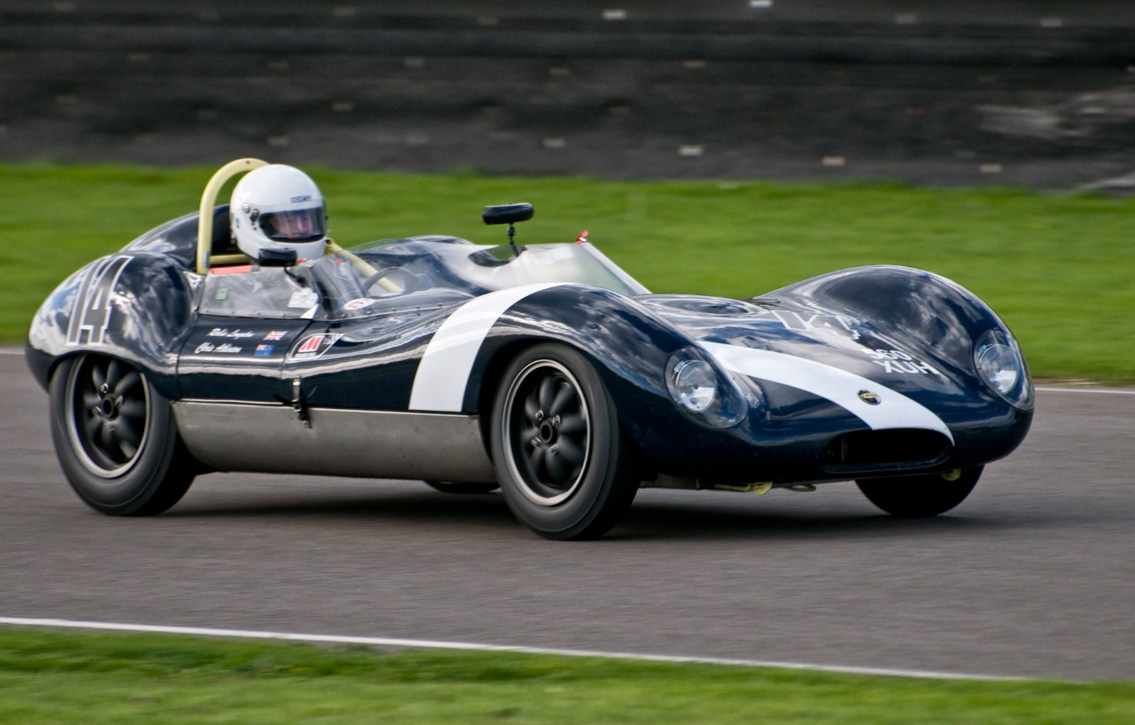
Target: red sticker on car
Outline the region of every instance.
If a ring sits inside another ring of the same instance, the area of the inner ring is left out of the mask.
[[[327,352],[342,335],[338,334],[318,334],[309,336],[303,339],[296,349],[292,356],[295,359],[304,359],[315,358],[320,356]]]

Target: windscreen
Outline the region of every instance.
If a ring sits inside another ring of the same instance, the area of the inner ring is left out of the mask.
[[[590,285],[629,295],[645,294],[649,291],[588,243],[567,243],[514,247],[507,245],[493,247],[474,245],[462,240],[433,241],[427,238],[389,242],[374,242],[351,250],[372,264],[401,266],[415,274],[428,276],[434,286],[451,288],[476,294],[533,283],[560,282]]]
[[[335,253],[288,268],[253,268],[239,273],[215,271],[206,277],[201,304],[202,313],[224,316],[335,319],[366,317],[405,309],[449,305],[485,293],[532,283],[563,282],[599,287],[628,295],[648,294],[647,290],[588,243],[538,245],[516,248],[479,246],[454,238],[418,238],[388,242],[375,242]]]

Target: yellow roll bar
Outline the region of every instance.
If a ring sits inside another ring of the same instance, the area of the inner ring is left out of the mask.
[[[199,214],[196,272],[206,275],[213,261],[229,263],[249,262],[244,254],[219,256],[213,260],[209,259],[212,242],[214,209],[217,195],[225,183],[235,175],[269,165],[265,161],[254,158],[242,158],[230,162],[219,169],[207,183],[201,199]]]

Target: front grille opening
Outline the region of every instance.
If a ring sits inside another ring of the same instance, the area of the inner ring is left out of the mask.
[[[895,429],[891,430],[861,431],[838,436],[827,445],[822,453],[821,464],[824,470],[834,473],[896,471],[918,469],[943,463],[950,454],[950,440],[940,433],[918,429]]]

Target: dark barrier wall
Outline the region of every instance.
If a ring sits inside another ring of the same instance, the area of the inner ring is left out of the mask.
[[[644,1],[635,3],[461,2],[282,3],[247,0],[193,4],[163,0],[39,0],[0,3],[0,158],[212,164],[247,154],[287,162],[412,171],[475,169],[496,173],[577,174],[606,177],[893,178],[929,184],[999,183],[1059,187],[1106,183],[1135,170],[1135,2],[836,2],[832,0]]]

